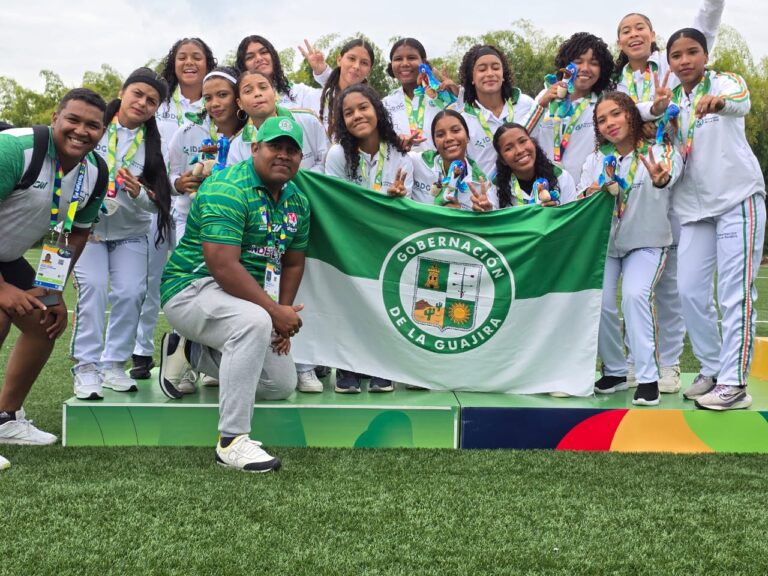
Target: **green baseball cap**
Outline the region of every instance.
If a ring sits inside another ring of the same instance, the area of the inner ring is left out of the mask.
[[[283,116],[269,118],[259,127],[256,138],[256,142],[269,142],[282,137],[287,137],[293,140],[301,150],[303,147],[303,134],[302,129],[296,121],[291,118]]]

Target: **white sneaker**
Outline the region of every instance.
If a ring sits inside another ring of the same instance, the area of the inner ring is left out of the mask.
[[[164,334],[161,344],[160,364],[160,368],[158,372],[158,380],[161,390],[168,398],[175,399],[181,398],[184,394],[178,387],[180,381],[186,370],[190,368],[188,360],[185,353],[185,348],[187,344],[187,340],[178,334],[173,332]]]
[[[316,376],[314,369],[303,372],[297,372],[297,391],[305,393],[323,393],[323,384]]]
[[[747,408],[751,406],[752,402],[752,397],[746,392],[746,386],[716,385],[713,390],[697,398],[694,404],[699,408],[721,411]]]
[[[2,456],[0,456],[0,470],[8,469],[11,465],[9,460],[8,460]]]
[[[218,387],[219,385],[219,380],[216,378],[212,376],[206,375],[204,374],[202,378],[202,385],[206,387]]]
[[[681,387],[680,378],[680,369],[679,365],[673,365],[675,366],[662,367],[660,371],[660,377],[658,384],[660,393],[665,394],[674,394],[680,391]]]
[[[684,398],[691,400],[695,400],[711,391],[716,385],[716,378],[709,376],[705,376],[702,374],[698,374],[691,385],[683,394]]]
[[[197,390],[196,381],[197,383],[198,376],[197,372],[190,367],[184,374],[181,378],[176,388],[184,394],[194,394]]]
[[[225,449],[219,442],[216,447],[216,462],[223,466],[251,472],[267,472],[279,469],[281,464],[279,459],[270,455],[261,448],[262,444],[249,438],[247,433],[236,437]]]
[[[100,372],[102,377],[102,385],[117,392],[133,392],[139,390],[136,381],[128,376],[125,371],[123,363],[115,362],[100,368]]]
[[[103,399],[102,384],[102,377],[96,365],[92,363],[79,366],[71,369],[74,379],[74,391],[76,398],[83,400],[99,400]]]
[[[15,419],[0,425],[0,444],[42,445],[47,445],[55,443],[58,438],[54,435],[43,431],[33,426],[32,421],[25,418],[25,412],[23,408],[15,412]]]
[[[627,381],[628,388],[638,388],[638,383],[636,377],[636,368],[634,362],[630,362],[626,365],[628,366]]]

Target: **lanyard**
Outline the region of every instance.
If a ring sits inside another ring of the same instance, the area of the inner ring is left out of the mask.
[[[706,73],[697,87],[689,109],[688,125],[685,148],[683,152],[683,159],[686,160],[692,151],[694,135],[697,120],[696,115],[696,109],[699,102],[703,96],[709,92],[711,85],[709,75]],[[682,85],[678,85],[673,91],[672,102],[681,107],[682,96],[683,92]],[[682,124],[678,128],[678,142],[682,143],[683,136],[682,129]]]
[[[82,193],[84,180],[87,169],[87,161],[84,157],[80,163],[79,169],[63,226],[64,233],[67,234],[71,231],[78,205],[82,197]],[[55,165],[55,174],[52,201],[50,213],[50,226],[52,230],[57,226],[59,217],[59,209],[62,190],[63,170],[58,159]]]
[[[639,102],[646,102],[651,100],[651,89],[652,63],[655,70],[655,64],[649,61],[643,73],[643,78],[642,99],[638,94],[636,84],[634,80],[633,73],[629,65],[626,65],[624,72],[624,79],[628,89],[629,95],[635,103]]]
[[[591,95],[582,100],[570,116],[570,121],[567,125],[564,134],[561,129],[562,119],[558,116],[554,116],[554,162],[560,162],[565,151],[568,145],[573,132],[580,118],[591,102]]]
[[[108,127],[108,137],[107,164],[109,172],[109,179],[107,195],[110,199],[116,197],[117,192],[116,185],[117,161],[116,163],[117,145],[117,113]],[[139,148],[144,138],[146,130],[146,125],[142,125],[133,140],[128,150],[122,159],[121,166],[130,164]]]
[[[273,258],[273,262],[279,265],[282,256],[286,250],[286,230],[288,222],[288,215],[285,210],[282,210],[282,223],[277,239],[275,236],[272,224],[272,220],[268,201],[266,197],[267,192],[261,189],[257,188],[259,195],[259,210],[262,221],[266,226],[266,242],[268,247],[274,247],[276,253]]]
[[[477,118],[486,136],[492,140],[494,135],[489,126],[486,118],[482,111],[468,104],[465,109],[471,114]],[[506,103],[509,112],[506,118],[505,122],[510,123],[514,122],[514,103],[511,97]]]
[[[643,145],[642,150],[635,149],[632,153],[632,159],[629,170],[625,178],[619,177],[619,167],[618,162],[615,170],[614,177],[614,181],[619,184],[619,193],[617,197],[617,207],[614,211],[614,216],[620,219],[622,217],[630,196],[633,183],[636,176],[639,164],[639,153],[647,153],[647,145]],[[616,158],[620,155],[614,146],[610,146],[610,151],[604,150],[605,156],[613,154]]]
[[[532,190],[531,197],[527,198],[525,197],[525,193],[519,183],[518,179],[512,174],[511,179],[514,186],[513,193],[517,201],[517,205],[524,205],[536,202],[535,201]]]
[[[386,142],[382,141],[380,144],[378,156],[376,173],[374,179],[374,181],[371,187],[374,191],[380,191],[382,186],[383,178],[383,173],[385,161],[387,146]],[[368,182],[367,164],[365,159],[361,153],[359,163],[361,175],[364,181]]]
[[[408,118],[410,131],[412,135],[421,133],[423,129],[425,112],[426,94],[421,95],[417,110],[413,111],[413,105],[411,100],[405,92],[403,92],[406,113]]]
[[[218,133],[217,128],[213,119],[210,119],[209,126],[209,133],[210,137],[215,145],[218,141]]]
[[[180,97],[180,88],[181,87],[177,86],[174,92],[173,97],[174,104],[176,109],[177,123],[180,127],[184,122],[184,115],[181,104]]]

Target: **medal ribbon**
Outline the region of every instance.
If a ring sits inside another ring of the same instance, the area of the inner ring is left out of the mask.
[[[630,196],[632,187],[639,165],[639,153],[647,153],[648,144],[644,144],[639,150],[635,149],[632,153],[632,159],[629,170],[623,184],[620,182],[619,178],[615,178],[616,182],[619,183],[619,194],[617,197],[617,207],[614,211],[614,216],[620,219],[622,217]],[[618,158],[620,155],[613,145],[608,152],[604,150],[604,154],[608,155],[613,154]],[[620,167],[617,163],[615,176],[618,176]]]
[[[410,131],[412,135],[423,131],[426,103],[426,94],[421,95],[417,110],[413,111],[413,105],[411,100],[405,92],[403,91],[406,114],[408,118]]]
[[[84,157],[80,163],[79,169],[63,226],[64,233],[67,234],[71,231],[78,205],[82,197],[82,193],[84,180],[87,169],[87,161]],[[55,166],[55,172],[52,201],[50,213],[50,226],[52,230],[57,226],[59,218],[59,209],[62,190],[63,170],[60,162],[57,160]]]
[[[113,118],[107,130],[108,137],[107,164],[109,172],[109,179],[107,193],[107,197],[112,198],[116,198],[117,190],[115,181],[117,172],[117,164],[116,160],[117,148],[117,129],[118,117],[117,113]],[[121,166],[129,165],[133,159],[140,145],[143,141],[146,131],[146,125],[142,125],[136,134],[128,150],[122,159]]]
[[[180,97],[180,88],[181,87],[177,86],[174,92],[173,97],[174,104],[176,109],[177,123],[180,127],[184,122],[184,115],[181,104]]]
[[[591,102],[591,95],[582,100],[570,116],[570,121],[567,125],[564,132],[561,130],[562,126],[562,121],[559,117],[555,117],[554,132],[554,161],[560,162],[563,154],[567,147],[573,132],[581,116]]]
[[[486,118],[482,111],[468,104],[465,109],[471,114],[477,117],[480,124],[486,136],[492,140],[494,135],[489,126]],[[507,100],[508,114],[505,121],[506,123],[510,123],[514,122],[514,103],[512,98]]]
[[[649,61],[643,73],[643,78],[642,99],[638,94],[636,84],[634,80],[633,73],[629,65],[626,65],[624,72],[624,80],[629,92],[629,95],[635,103],[642,102],[646,102],[651,100],[652,72],[656,70],[656,65]]]
[[[710,91],[711,84],[709,76],[706,72],[704,76],[697,87],[692,101],[689,110],[688,126],[685,147],[683,154],[683,159],[686,160],[692,151],[695,128],[697,119],[696,116],[696,109],[701,98]],[[672,101],[682,109],[682,98],[683,90],[682,85],[678,85],[673,91]],[[683,139],[682,122],[678,128],[678,142],[682,143]]]
[[[372,186],[371,186],[374,191],[380,191],[382,186],[383,178],[383,173],[386,155],[387,143],[383,141],[380,144],[378,156],[376,172]],[[364,181],[368,181],[367,166],[365,158],[361,154],[359,162],[359,168]]]

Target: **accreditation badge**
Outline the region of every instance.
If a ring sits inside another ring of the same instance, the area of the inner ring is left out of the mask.
[[[33,285],[35,286],[63,292],[72,262],[72,252],[65,246],[61,246],[45,243],[42,250],[40,260]]]
[[[274,262],[268,262],[266,266],[265,275],[264,290],[273,301],[277,302],[279,298],[280,280],[281,273],[279,268]]]

